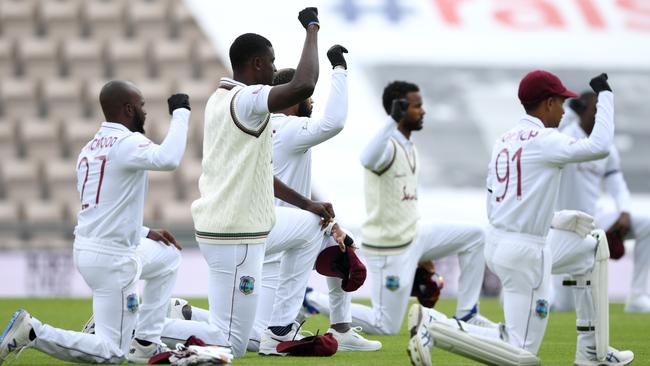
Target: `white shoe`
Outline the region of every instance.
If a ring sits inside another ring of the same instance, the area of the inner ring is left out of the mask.
[[[166,346],[153,343],[147,346],[144,346],[139,343],[134,338],[131,342],[128,355],[126,357],[129,363],[147,364],[150,358],[161,353],[166,352],[171,350]]]
[[[433,340],[426,326],[425,317],[422,312],[422,307],[418,304],[413,304],[409,310],[408,319],[408,325],[409,331],[414,332],[414,334],[409,341],[408,347],[406,350],[411,360],[411,364],[415,366],[431,366],[431,347],[433,347]]]
[[[634,359],[634,353],[628,350],[620,351],[610,347],[605,360],[601,361],[596,359],[596,354],[595,347],[586,347],[586,349],[579,351],[573,366],[621,366],[630,364]]]
[[[353,327],[344,333],[340,333],[332,328],[328,329],[327,333],[331,333],[338,343],[337,351],[343,352],[346,351],[376,351],[382,348],[381,342],[373,340],[368,340],[359,334],[358,333],[363,329],[360,327]]]
[[[456,319],[472,325],[487,328],[493,328],[495,329],[499,327],[499,325],[493,322],[479,313],[477,304],[475,305],[468,314],[463,317],[459,318],[457,317],[453,317]]]
[[[33,329],[30,322],[31,316],[27,311],[21,309],[15,312],[4,331],[0,337],[0,364],[2,364],[10,353],[17,352],[17,356],[30,342],[29,336],[32,329]]]
[[[627,300],[624,310],[627,313],[650,313],[650,296],[644,294],[639,295],[630,295]]]
[[[174,319],[191,320],[192,314],[192,308],[188,301],[184,299],[180,298],[171,298],[169,306],[167,313],[167,318]]]
[[[499,328],[499,324],[494,322],[483,316],[479,314],[476,314],[467,320],[466,319],[466,323],[481,327],[488,328]]]
[[[95,334],[95,326],[94,315],[91,315],[91,316],[82,329],[81,333],[94,334]]]
[[[282,342],[286,341],[299,340],[305,337],[299,334],[299,325],[296,323],[294,323],[290,332],[283,336],[279,336],[274,334],[269,328],[265,329],[261,337],[258,354],[263,355],[286,356],[288,353],[281,353],[277,351],[277,345]]]
[[[419,325],[423,317],[423,309],[421,305],[417,304],[412,304],[409,310],[407,317],[407,328],[412,338],[416,334],[418,325]]]
[[[439,321],[443,322],[449,319],[446,315],[432,308],[427,308],[416,303],[410,306],[407,318],[407,329],[411,336],[415,336],[418,325],[422,322],[426,328],[432,321]]]

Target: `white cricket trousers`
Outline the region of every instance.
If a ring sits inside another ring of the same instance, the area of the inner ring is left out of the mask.
[[[324,234],[320,226],[320,218],[312,213],[303,210],[285,207],[276,207],[276,222],[267,239],[265,253],[266,259],[263,268],[263,276],[260,301],[257,309],[254,330],[250,337],[252,350],[257,349],[263,332],[268,326],[285,326],[294,322],[301,308],[308,280],[324,239]]]
[[[93,313],[95,317],[95,335],[55,328],[33,319],[32,324],[37,338],[30,346],[59,359],[72,362],[85,363],[120,363],[125,359],[131,339],[131,335],[136,323],[138,298],[136,288],[136,282],[139,276],[140,264],[136,255],[118,256],[99,253],[92,251],[74,249],[74,264],[88,285],[93,291]]]
[[[165,245],[148,239],[143,239],[136,253],[142,264],[142,272],[139,278],[145,281],[142,296],[142,303],[139,310],[135,338],[160,344],[161,341],[171,348],[175,347],[176,343],[184,343],[192,334],[211,345],[227,345],[222,333],[208,324],[201,322],[166,318],[170,300],[175,283],[177,273],[181,260],[181,252],[174,247]]]
[[[201,323],[181,320],[164,320],[181,258],[180,252],[174,247],[143,238],[134,254],[129,256],[121,256],[109,255],[87,250],[74,250],[75,265],[84,279],[93,290],[93,311],[95,322],[95,335],[58,329],[41,323],[37,319],[32,322],[37,338],[32,346],[59,359],[75,362],[100,363],[120,363],[125,359],[134,329],[136,338],[160,344],[161,333],[167,332],[184,340],[194,334],[211,344],[219,344],[220,338],[206,326]],[[136,284],[138,278],[145,281],[140,305]]]
[[[510,344],[535,354],[539,351],[548,321],[549,307],[550,280],[552,259],[550,249],[546,246],[544,237],[502,231],[491,228],[486,236],[485,257],[488,268],[498,276],[502,285],[504,315],[506,328]]]
[[[478,302],[482,285],[485,267],[483,252],[484,244],[484,232],[480,226],[471,224],[446,222],[438,222],[421,226],[416,237],[406,251],[401,254],[389,256],[363,254],[367,267],[371,294],[372,308],[358,304],[352,304],[352,325],[361,326],[366,333],[385,335],[398,333],[405,315],[417,266],[419,262],[437,259],[452,255],[458,255],[460,270],[457,316],[467,315]]]
[[[209,267],[208,292],[209,312],[210,312],[209,325],[213,332],[219,332],[225,344],[219,343],[225,346],[230,346],[235,357],[241,357],[245,354],[248,341],[254,324],[261,284],[262,265],[264,256],[265,244],[239,244],[235,245],[213,244],[199,244],[200,249]]]

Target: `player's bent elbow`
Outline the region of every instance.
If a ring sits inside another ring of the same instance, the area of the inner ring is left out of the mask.
[[[316,83],[314,80],[296,80],[294,87],[295,92],[299,100],[304,100],[312,96],[315,89]]]
[[[176,169],[180,164],[181,160],[179,157],[178,159],[172,158],[174,159],[167,159],[160,162],[159,166],[160,170],[167,171],[172,171]]]
[[[593,152],[594,156],[594,160],[599,160],[608,157],[610,153],[610,149],[609,146],[603,146],[601,147],[600,147],[594,151]]]
[[[335,126],[329,129],[330,132],[335,135],[340,133],[343,130],[344,126],[344,120],[341,122],[337,121]]]

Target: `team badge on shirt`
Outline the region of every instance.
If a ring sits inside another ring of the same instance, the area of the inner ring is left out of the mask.
[[[240,279],[239,289],[243,294],[248,295],[252,293],[253,293],[254,289],[255,280],[253,277],[249,276],[242,276]]]
[[[549,306],[548,301],[543,299],[539,299],[536,303],[535,311],[538,316],[543,319],[547,317],[548,315],[549,310]]]
[[[132,293],[127,296],[126,301],[126,306],[128,311],[132,313],[136,313],[138,311],[139,305],[139,299],[137,294],[136,293]]]
[[[385,285],[388,290],[392,291],[396,291],[399,287],[400,286],[399,281],[399,277],[397,276],[387,276]]]

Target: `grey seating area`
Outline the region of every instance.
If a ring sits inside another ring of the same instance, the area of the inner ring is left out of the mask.
[[[190,237],[192,230],[190,204],[198,194],[196,186],[200,169],[202,134],[202,111],[219,78],[227,73],[222,60],[206,38],[181,0],[0,0],[0,154],[0,250],[59,248],[71,247],[73,230],[79,206],[75,167],[78,152],[92,137],[104,119],[98,101],[99,90],[108,79],[124,79],[133,81],[141,88],[146,100],[147,119],[145,129],[148,136],[159,143],[165,136],[169,123],[166,99],[173,91],[190,94],[193,111],[187,153],[181,166],[176,172],[151,172],[145,219],[146,224],[169,228],[182,237]]]

